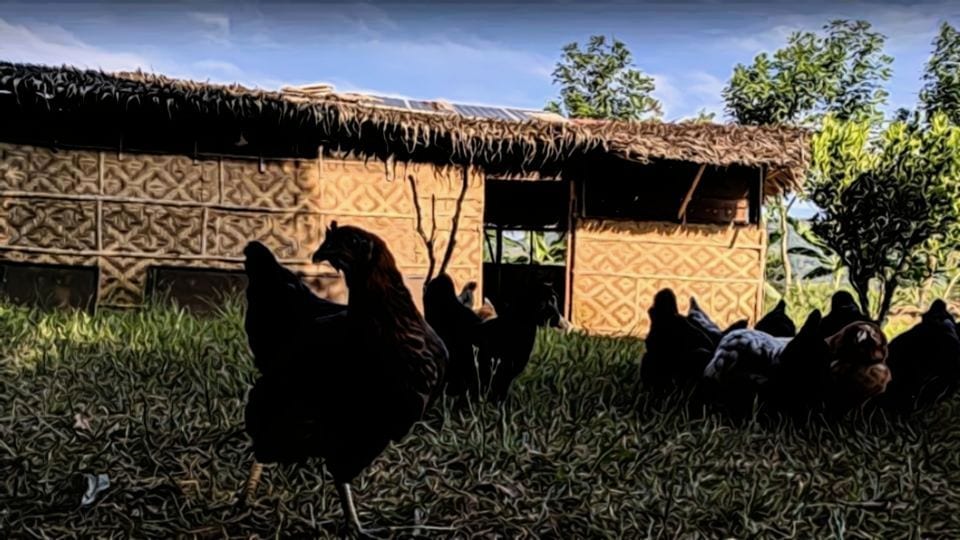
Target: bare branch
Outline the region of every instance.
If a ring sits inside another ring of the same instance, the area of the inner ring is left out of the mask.
[[[423,228],[422,219],[422,210],[420,204],[416,185],[416,181],[413,175],[408,175],[408,179],[413,195],[413,201],[416,212],[416,230],[423,242],[426,249],[429,263],[428,270],[424,283],[424,287],[433,278],[432,274],[436,263],[433,251],[436,224],[434,219],[433,230],[430,237],[427,236]]]
[[[461,191],[460,192],[456,201],[455,210],[454,214],[452,218],[451,227],[449,238],[440,268],[439,273],[444,273],[451,259],[456,242],[456,238],[458,230],[463,203],[468,189],[469,175],[467,167],[463,167]]]

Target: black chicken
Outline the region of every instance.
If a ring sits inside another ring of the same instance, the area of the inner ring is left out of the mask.
[[[443,273],[432,279],[427,285],[424,292],[424,312],[426,320],[442,339],[449,353],[449,358],[446,374],[446,394],[453,397],[460,397],[468,394],[475,399],[479,392],[479,383],[474,352],[474,345],[478,337],[478,327],[481,322],[480,316],[466,306],[456,294],[453,281],[447,274]]]
[[[853,322],[870,322],[870,319],[863,313],[851,294],[846,291],[837,291],[831,298],[831,304],[830,311],[823,319],[821,325],[821,335],[825,338],[832,336]]]
[[[549,284],[532,281],[528,286],[520,288],[520,292],[511,304],[507,306],[494,318],[483,321],[479,327],[476,342],[478,375],[482,392],[491,402],[498,403],[504,401],[514,380],[521,374],[528,364],[535,342],[538,327],[545,321],[553,321],[559,315],[555,300],[555,294]]]
[[[690,301],[690,306],[687,317],[689,321],[696,326],[711,339],[715,347],[724,336],[735,330],[747,328],[749,322],[745,319],[739,320],[729,326],[726,330],[722,330],[706,313],[699,305],[695,298],[691,296]]]
[[[461,292],[458,297],[459,302],[468,308],[472,309],[474,305],[474,297],[478,284],[474,281],[470,281],[465,284]]]
[[[928,406],[953,394],[960,383],[960,339],[957,334],[956,322],[943,301],[938,299],[934,301],[919,323],[890,342],[887,364],[892,373],[892,378],[883,403],[903,412],[919,407]]]
[[[679,313],[676,297],[673,291],[668,288],[660,291],[655,295],[653,305],[648,311],[650,318],[650,329],[645,343],[646,351],[640,365],[641,381],[654,387],[680,381],[690,382],[697,381],[702,377],[704,369],[712,356],[715,346],[710,337],[696,325]]]
[[[385,243],[379,237],[354,227],[330,223],[324,241],[313,257],[314,262],[327,261],[345,275],[350,300],[346,308],[306,299],[310,291],[281,270],[266,250],[253,244],[247,248],[248,298],[247,326],[256,363],[262,374],[250,394],[246,411],[246,424],[257,462],[300,463],[311,457],[322,457],[335,481],[347,523],[362,532],[351,494],[350,482],[392,442],[401,440],[428,409],[442,385],[447,353],[442,341],[419,314]],[[294,306],[324,306],[305,309],[301,313]]]
[[[797,334],[789,341],[780,354],[769,385],[764,392],[765,397],[774,405],[786,412],[796,416],[801,416],[820,407],[825,404],[830,386],[830,374],[831,355],[828,344],[821,336],[822,316],[820,310],[814,310],[809,315]]]
[[[797,333],[795,324],[786,313],[786,304],[785,300],[780,300],[774,308],[757,322],[754,329],[768,334],[775,337],[794,337]]]

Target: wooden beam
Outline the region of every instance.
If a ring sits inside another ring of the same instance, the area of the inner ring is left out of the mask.
[[[699,183],[705,170],[706,164],[701,164],[694,179],[692,184],[684,198],[679,210],[678,219],[685,219],[686,210]]]

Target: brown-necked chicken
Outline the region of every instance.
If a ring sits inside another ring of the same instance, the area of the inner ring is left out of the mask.
[[[325,260],[344,274],[349,292],[348,306],[333,307],[309,298],[310,292],[254,244],[247,250],[248,296],[247,328],[260,376],[250,394],[245,419],[257,462],[301,463],[312,457],[321,457],[333,477],[348,525],[362,532],[349,483],[385,450],[391,441],[400,441],[422,417],[441,389],[448,355],[443,343],[419,313],[386,244],[379,237],[361,229],[331,222],[323,242],[313,256],[315,264]],[[325,307],[297,309],[300,304]]]

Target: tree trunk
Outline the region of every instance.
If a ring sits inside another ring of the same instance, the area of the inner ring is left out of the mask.
[[[792,284],[792,266],[789,257],[789,240],[788,235],[789,229],[787,217],[788,208],[784,197],[780,195],[778,205],[779,214],[780,242],[780,249],[784,274],[784,297],[790,289]]]
[[[944,292],[943,297],[944,301],[949,303],[953,288],[954,288],[960,278],[960,271],[953,271],[955,272],[953,276],[950,280]]]
[[[851,280],[854,289],[857,294],[861,309],[864,313],[870,316],[869,289],[869,279],[865,282],[858,280]]]
[[[882,326],[885,322],[891,306],[894,293],[898,285],[897,280],[894,279],[889,281],[884,281],[882,288],[883,294],[879,312],[876,318],[877,323]]]
[[[927,262],[927,269],[930,275],[924,279],[919,291],[918,305],[922,306],[926,304],[926,300],[930,292],[935,279],[935,275],[937,270],[938,264],[936,257],[932,255],[928,255]]]

